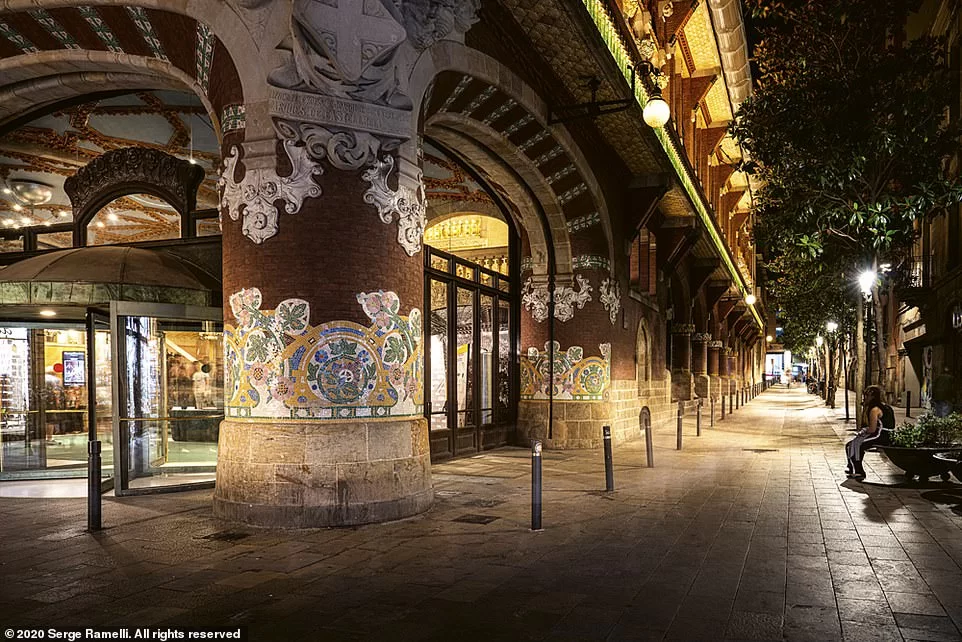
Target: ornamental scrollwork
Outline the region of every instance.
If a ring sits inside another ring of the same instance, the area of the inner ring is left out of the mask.
[[[600,296],[600,300],[604,308],[608,311],[610,320],[612,325],[616,324],[618,312],[620,311],[621,303],[620,285],[616,279],[604,279],[599,289]]]
[[[318,162],[326,160],[338,170],[353,171],[374,164],[380,151],[391,151],[397,148],[400,141],[383,141],[373,134],[359,131],[330,128],[318,124],[286,120],[275,120],[275,128],[282,139],[304,144],[305,148],[312,159]]]
[[[569,286],[555,286],[554,317],[560,321],[565,322],[573,318],[575,309],[582,309],[587,302],[592,300],[590,295],[592,288],[585,277],[581,275],[575,275],[577,289]],[[530,276],[522,286],[522,304],[536,322],[542,322],[548,318],[548,306],[549,298],[547,284],[536,284]]]
[[[388,185],[388,179],[394,168],[395,162],[393,156],[387,155],[380,159],[376,159],[371,167],[363,172],[362,178],[371,184],[362,197],[364,201],[375,206],[381,221],[389,225],[396,213],[398,220],[398,242],[410,257],[421,251],[426,218],[426,198],[423,184],[419,175],[417,191],[401,184],[396,191]]]
[[[239,155],[238,147],[233,147],[225,162],[225,168],[218,185],[224,190],[220,206],[234,222],[243,215],[242,233],[257,245],[278,234],[278,211],[274,204],[278,201],[284,201],[284,211],[289,214],[298,213],[306,197],[319,197],[322,189],[314,182],[313,177],[322,173],[321,167],[311,161],[305,148],[295,146],[292,140],[284,140],[283,148],[291,163],[292,173],[286,177],[279,177],[274,169],[258,168],[248,168],[243,179],[238,183],[234,177]]]

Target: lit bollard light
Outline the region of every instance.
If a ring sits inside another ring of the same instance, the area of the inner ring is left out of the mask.
[[[603,426],[603,439],[606,485],[606,491],[610,492],[614,491],[613,462],[612,451],[611,430],[609,425]]]
[[[542,531],[542,442],[538,440],[532,441],[532,493],[531,516],[531,531]]]

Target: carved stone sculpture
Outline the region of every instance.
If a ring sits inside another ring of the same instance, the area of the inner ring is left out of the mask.
[[[295,146],[292,141],[284,141],[283,148],[291,162],[292,172],[289,177],[279,177],[273,169],[247,169],[244,177],[239,183],[235,179],[235,171],[239,154],[237,147],[233,147],[225,162],[225,169],[218,182],[223,192],[221,207],[234,222],[243,214],[243,233],[257,245],[276,235],[278,230],[278,212],[274,202],[283,201],[285,213],[293,214],[299,211],[305,198],[321,196],[321,189],[311,178],[322,173],[321,167],[310,159],[305,148]]]
[[[413,106],[400,87],[400,80],[405,74],[398,72],[398,49],[406,39],[415,51],[421,51],[455,31],[464,32],[477,20],[478,0],[328,0],[324,2],[313,0],[293,0],[290,40],[283,45],[291,51],[291,61],[270,74],[269,81],[278,87],[329,95],[408,110]]]
[[[426,198],[423,185],[419,180],[419,186],[417,190],[402,185],[395,191],[388,186],[388,179],[394,168],[395,162],[393,156],[387,155],[381,159],[375,161],[372,167],[362,173],[362,178],[372,185],[366,190],[363,197],[365,202],[375,206],[383,223],[390,224],[395,214],[398,218],[398,242],[410,257],[421,251],[424,230],[426,222]]]
[[[600,300],[603,306],[609,313],[609,317],[612,325],[616,325],[617,315],[620,310],[620,286],[617,280],[613,279],[606,279],[602,281],[599,291],[600,293]]]

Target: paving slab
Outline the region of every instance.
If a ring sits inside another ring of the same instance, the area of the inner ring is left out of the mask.
[[[352,528],[273,531],[220,522],[212,516],[210,490],[104,500],[104,531],[85,533],[83,498],[0,497],[0,625],[15,626],[245,626],[250,640],[839,640],[962,640],[962,486],[952,482],[908,482],[880,453],[867,455],[865,482],[845,479],[843,442],[853,434],[841,408],[829,409],[798,386],[772,388],[695,436],[694,416],[685,419],[684,451],[676,451],[674,430],[654,433],[656,468],[647,468],[643,439],[622,444],[614,451],[616,492],[606,493],[601,451],[544,452],[544,531],[530,532],[530,463],[527,449],[505,448],[432,466],[436,502],[427,513],[402,521]]]

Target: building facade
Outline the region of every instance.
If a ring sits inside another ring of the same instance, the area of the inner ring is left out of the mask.
[[[116,474],[136,477],[168,462],[177,443],[211,443],[216,450],[216,515],[262,525],[307,526],[351,524],[400,518],[428,509],[432,500],[431,461],[539,439],[549,448],[599,448],[602,425],[611,425],[615,445],[673,423],[676,410],[709,398],[738,404],[763,377],[765,316],[751,236],[751,184],[735,167],[742,155],[726,128],[751,86],[745,31],[738,0],[678,2],[659,0],[431,0],[424,2],[279,0],[95,2],[9,0],[0,13],[0,176],[8,190],[0,201],[6,269],[0,271],[8,327],[45,333],[38,316],[46,305],[65,318],[81,309],[61,285],[39,298],[37,283],[101,282],[82,303],[110,307],[113,407],[94,401],[114,442]],[[142,289],[163,286],[142,275],[119,294],[109,276],[55,275],[36,266],[52,253],[83,252],[101,245],[132,247],[187,266],[213,301],[188,301]],[[48,403],[39,393],[50,358],[66,369],[67,355],[26,357],[23,373],[1,372],[20,387],[9,403],[30,412]],[[660,92],[671,115],[663,128],[646,125],[642,110]],[[205,311],[222,296],[223,352],[219,359],[203,345],[221,326]],[[37,422],[16,429],[54,448],[58,439]],[[183,306],[143,311],[145,303]]]

